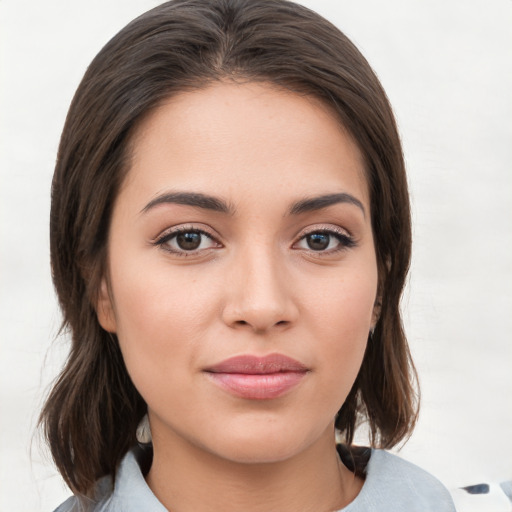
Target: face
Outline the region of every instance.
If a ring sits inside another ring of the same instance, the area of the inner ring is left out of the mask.
[[[108,249],[108,278],[104,278],[97,310],[102,327],[117,334],[128,372],[147,405],[154,441],[184,444],[219,457],[240,462],[270,462],[292,457],[326,436],[333,436],[333,421],[351,388],[361,364],[369,332],[376,319],[377,267],[372,233],[368,193],[360,151],[329,110],[318,101],[266,85],[218,83],[203,90],[180,94],[161,106],[144,121],[134,137],[132,165],[114,206]]]

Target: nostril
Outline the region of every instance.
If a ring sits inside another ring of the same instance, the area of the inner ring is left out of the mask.
[[[251,326],[257,330],[259,331],[261,330],[265,330],[265,328],[262,328],[255,325],[253,325],[249,322],[244,320],[238,320],[233,323],[234,326],[242,327],[243,326]],[[286,326],[290,323],[286,320],[282,320],[277,322],[274,324],[274,327],[279,326]]]

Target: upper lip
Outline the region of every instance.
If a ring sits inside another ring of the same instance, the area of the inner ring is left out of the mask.
[[[227,359],[204,370],[213,373],[227,373],[240,374],[257,375],[272,374],[286,372],[305,372],[309,370],[305,365],[298,361],[282,354],[275,353],[264,356],[246,355],[235,356]]]

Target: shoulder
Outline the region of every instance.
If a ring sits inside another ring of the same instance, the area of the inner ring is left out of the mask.
[[[367,468],[366,480],[359,495],[353,503],[346,508],[346,512],[388,512],[455,512],[455,508],[449,491],[432,475],[415,465],[397,456],[381,450],[372,450],[371,456]]]
[[[55,509],[54,512],[73,512],[77,511],[78,512],[79,510],[78,506],[79,506],[77,498],[74,496],[72,496]]]
[[[82,496],[72,496],[55,509],[54,512],[101,512],[106,509],[105,505],[109,502],[113,492],[112,480],[109,475],[102,478],[96,483],[94,491],[94,497],[90,498]]]
[[[109,475],[97,481],[94,492],[94,498],[90,499],[73,496],[58,507],[54,512],[141,512],[167,512],[151,491],[144,480],[143,469],[147,464],[147,458],[152,456],[150,452],[137,447],[126,454],[119,467],[114,486]]]

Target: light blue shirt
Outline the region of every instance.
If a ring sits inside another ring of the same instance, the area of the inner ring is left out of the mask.
[[[450,493],[436,478],[413,464],[382,450],[372,450],[370,459],[367,466],[365,482],[359,494],[354,501],[338,512],[456,512]],[[82,505],[77,498],[71,497],[54,512],[168,512],[148,487],[133,451],[131,451],[123,458],[117,475],[114,489],[112,489],[109,476],[98,481],[96,492],[98,499]]]

